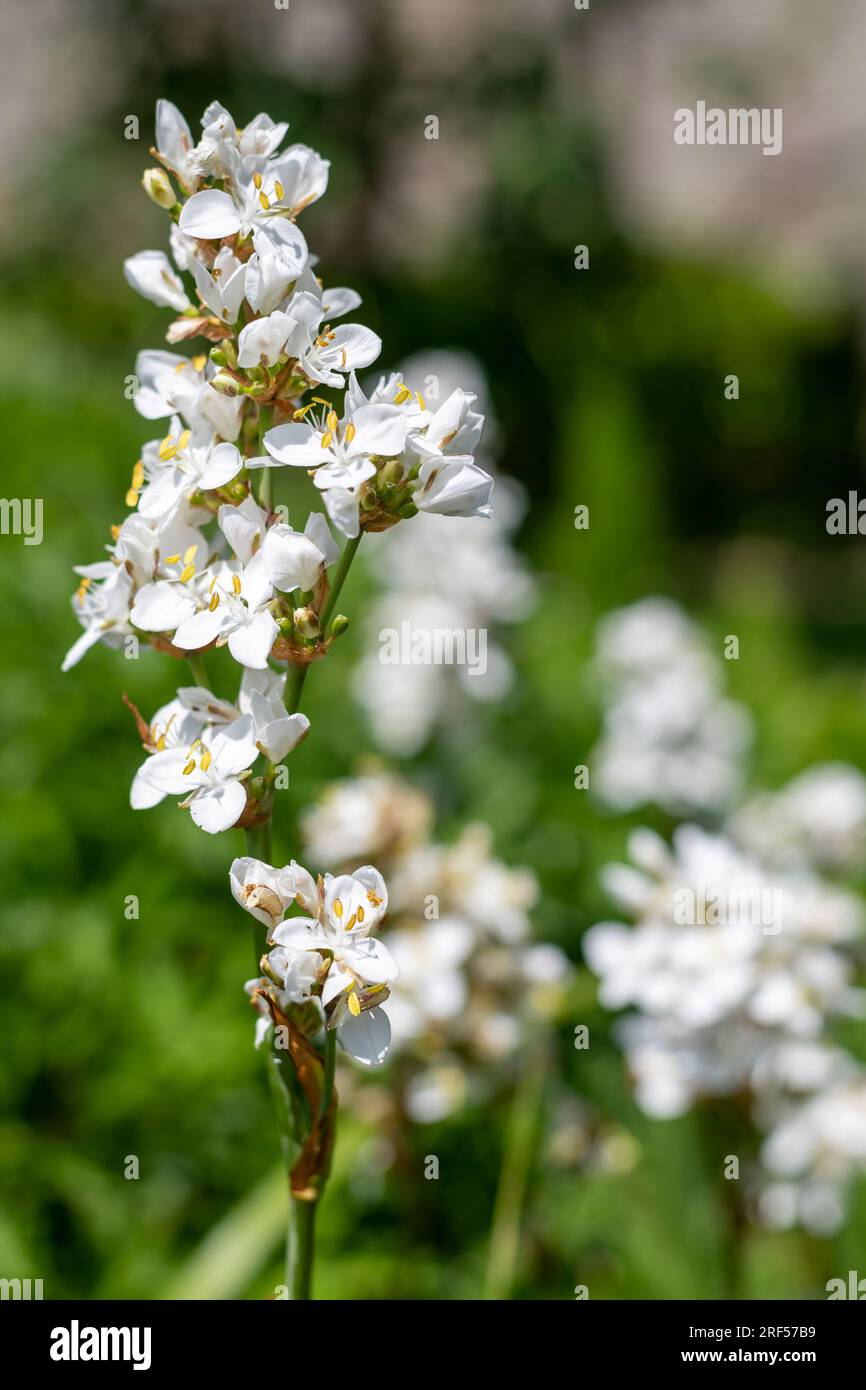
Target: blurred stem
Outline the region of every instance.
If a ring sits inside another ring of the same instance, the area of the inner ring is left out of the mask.
[[[264,467],[259,470],[260,476],[257,498],[260,506],[270,514],[272,508],[272,485],[273,475],[271,467]],[[270,429],[273,416],[273,407],[262,405],[259,409],[259,429],[258,438],[260,455],[266,453],[263,442],[265,433]]]
[[[529,1176],[540,1116],[548,1060],[546,1043],[538,1039],[532,1048],[514,1092],[506,1131],[504,1152],[495,1203],[484,1291],[486,1300],[505,1300],[511,1296],[520,1250],[522,1221]]]
[[[200,653],[192,653],[187,656],[187,662],[189,666],[196,684],[206,689],[210,689],[207,672],[203,657]]]
[[[290,1299],[294,1301],[307,1301],[311,1299],[315,1219],[317,1202],[291,1198],[286,1257],[286,1277]]]
[[[334,1086],[336,1054],[336,1028],[326,1029],[323,1088],[319,1115],[320,1121],[324,1121],[330,1107]]]

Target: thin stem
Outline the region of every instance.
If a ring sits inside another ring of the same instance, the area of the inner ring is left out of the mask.
[[[260,474],[257,497],[260,506],[270,514],[272,508],[272,493],[273,473],[271,467],[264,467],[258,470]],[[259,427],[258,438],[260,455],[264,454],[264,436],[270,427],[273,415],[273,407],[261,405],[259,409]]]
[[[206,689],[210,688],[207,672],[205,665],[203,656],[199,653],[189,653],[186,658],[196,684]]]
[[[533,1055],[528,1056],[524,1070],[517,1083],[508,1120],[500,1179],[496,1196],[484,1291],[486,1300],[501,1300],[510,1298],[519,1258],[523,1212],[540,1113],[547,1062],[547,1047],[539,1041]]]
[[[364,532],[360,532],[356,538],[348,540],[343,550],[335,572],[331,588],[323,610],[320,616],[320,623],[323,634],[327,635],[327,627],[334,612],[336,602],[355,556]]]
[[[294,1301],[309,1301],[312,1296],[312,1278],[315,1219],[317,1202],[291,1198],[286,1253],[286,1278],[290,1299]]]
[[[348,540],[342,552],[334,574],[332,586],[320,616],[320,624],[323,635],[327,637],[327,626],[333,614],[340,593],[360,543],[363,533],[361,532],[356,538]],[[283,696],[286,709],[292,714],[300,709],[300,699],[309,666],[297,664],[289,667]]]
[[[336,1054],[336,1029],[326,1029],[326,1037],[324,1059],[324,1073],[322,1093],[319,1116],[320,1122],[324,1122],[330,1107],[334,1087]]]

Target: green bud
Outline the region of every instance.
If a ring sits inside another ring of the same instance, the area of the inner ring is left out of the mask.
[[[396,515],[403,519],[410,519],[418,514],[418,509],[413,503],[409,502],[397,510]]]
[[[225,367],[228,363],[227,355],[219,348],[215,346],[210,349],[210,359],[219,367]]]
[[[338,614],[332,621],[330,628],[330,634],[334,639],[344,634],[349,626],[349,618],[342,614]]]
[[[395,459],[386,464],[379,472],[378,479],[380,485],[387,486],[400,482],[403,476],[403,467],[399,460]]]
[[[177,201],[175,193],[170,181],[164,171],[159,168],[153,168],[145,171],[141,181],[144,190],[154,203],[167,210],[172,209]]]

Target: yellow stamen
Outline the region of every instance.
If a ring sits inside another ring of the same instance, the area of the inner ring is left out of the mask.
[[[211,764],[212,758],[211,752],[207,748],[201,758],[200,765],[202,771],[207,772]]]
[[[417,390],[416,395],[418,403],[422,410],[426,410],[426,403],[424,398],[421,392]]]
[[[220,601],[220,596],[218,592],[214,592],[211,597],[209,605],[209,611],[215,611]]]
[[[332,443],[333,437],[332,432],[329,430],[322,435],[321,446],[324,449],[328,449]]]
[[[172,564],[177,563],[181,560],[180,554],[176,554],[166,558],[165,564]]]
[[[261,190],[263,181],[260,173],[257,172],[253,174],[253,183],[257,190]]]
[[[329,431],[334,432],[337,430],[338,424],[338,418],[335,411],[333,409],[329,411],[327,418],[327,424]]]
[[[350,422],[346,429],[345,438],[347,443],[351,443],[356,434],[356,427],[354,422]]]
[[[194,368],[197,372],[201,372],[204,368],[207,359],[205,353],[192,357],[191,361]]]
[[[363,907],[359,906],[357,910],[357,919],[360,924],[364,921],[365,915]]]
[[[140,490],[144,480],[144,466],[142,460],[138,460],[134,466],[132,474],[131,485],[133,489]]]
[[[235,574],[232,578],[232,584],[235,595],[241,595],[241,580],[239,575]]]
[[[185,583],[189,581],[195,574],[195,565],[192,563],[186,565],[181,572],[180,577],[180,582]]]
[[[278,200],[282,201],[284,194],[284,190],[283,186],[279,180],[275,180],[274,189]]]
[[[164,733],[156,740],[156,747],[157,751],[165,751],[166,745],[166,737]]]
[[[176,440],[171,436],[167,436],[161,443],[159,447],[158,454],[161,461],[167,461],[173,458],[177,452],[178,445]]]
[[[266,194],[261,190],[258,195],[260,204],[263,210],[267,211],[270,207],[270,202]]]
[[[345,925],[345,929],[348,933],[353,930],[356,924],[357,920],[357,914],[352,914]]]
[[[191,774],[195,768],[196,764],[194,758],[191,758],[184,768],[182,775],[186,776]]]
[[[198,547],[195,543],[188,547],[183,556],[184,564],[187,565],[192,562],[197,552]]]
[[[407,386],[404,384],[400,386],[394,399],[394,404],[401,405],[410,399],[412,393]]]
[[[125,502],[127,506],[132,507],[137,505],[139,495],[137,489],[131,488],[126,492]]]
[[[337,898],[334,903],[334,912],[338,919],[343,917],[343,905],[341,900]]]
[[[353,989],[348,996],[347,1001],[350,1013],[355,1017],[359,1016],[361,1012],[361,1007],[357,995]]]
[[[181,434],[177,442],[177,450],[184,450],[188,446],[191,436],[191,431],[187,428]]]

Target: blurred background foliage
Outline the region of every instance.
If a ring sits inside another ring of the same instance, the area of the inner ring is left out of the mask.
[[[68,677],[58,667],[74,635],[71,565],[98,557],[148,429],[123,394],[138,349],[160,346],[165,318],[123,284],[121,260],[143,246],[163,246],[165,222],[139,191],[157,95],[176,100],[192,123],[216,96],[242,121],[265,109],[332,161],[331,190],[304,223],[329,283],[354,285],[364,296],[363,319],[384,338],[383,368],[428,345],[469,349],[483,363],[501,430],[501,467],[522,481],[530,504],[519,542],[541,583],[537,612],[508,638],[519,677],[512,694],[400,768],[434,793],[445,838],[471,818],[490,823],[500,858],[534,868],[542,887],[537,930],[580,964],[580,932],[610,910],[597,880],[600,864],[621,856],[630,824],[671,828],[662,815],[606,816],[572,781],[599,731],[598,698],[586,670],[598,616],[651,591],[682,600],[721,650],[725,633],[740,635],[741,659],[729,667],[729,692],[756,713],[755,785],[775,786],[816,759],[865,760],[866,561],[859,537],[827,537],[825,502],[862,484],[860,279],[846,257],[789,275],[778,259],[677,244],[635,224],[601,99],[583,87],[600,27],[634,17],[670,25],[672,5],[538,6],[345,4],[292,0],[291,7],[122,0],[68,8],[38,0],[4,19],[15,54],[16,150],[5,152],[0,378],[7,496],[44,496],[45,544],[31,548],[9,535],[0,544],[5,635],[2,678],[3,893],[0,1274],[44,1277],[46,1297],[265,1297],[280,1283],[283,1189],[271,1108],[240,985],[252,971],[248,927],[226,890],[230,837],[206,837],[169,806],[133,815],[127,792],[141,753],[121,690],[150,714],[186,675],[148,652],[135,664],[99,647]],[[514,1296],[568,1298],[581,1282],[597,1297],[714,1297],[731,1291],[723,1185],[706,1161],[706,1116],[654,1123],[637,1111],[588,971],[580,968],[569,1008],[591,1026],[592,1048],[575,1052],[570,1021],[555,1031],[544,1105],[588,1103],[637,1158],[597,1165],[547,1163],[543,1137],[534,1150]],[[334,1177],[323,1206],[317,1285],[320,1296],[470,1298],[481,1293],[508,1112],[506,1098],[407,1133],[404,1161],[381,1175],[368,1155],[372,1134],[345,1115]],[[315,734],[297,752],[276,828],[278,863],[298,852],[294,816],[331,778],[352,772],[370,744],[348,680],[362,623],[310,680],[306,702]],[[857,1266],[866,1238],[866,1193],[858,1192],[847,1229],[834,1241],[749,1231],[737,1281],[747,1296],[820,1297],[826,1278]],[[370,588],[361,565],[346,588],[345,610],[360,620]],[[211,663],[220,694],[234,690],[228,661]],[[440,1157],[440,1182],[423,1182],[424,1155]],[[590,506],[590,531],[574,530],[574,506]],[[727,373],[740,376],[740,401],[724,400]],[[124,920],[126,895],[139,895],[140,921]],[[424,140],[427,114],[439,115],[440,141]],[[140,139],[123,139],[127,114],[140,116]],[[124,1180],[126,1156],[139,1156],[141,1179]],[[590,269],[574,269],[574,247],[589,246]]]

